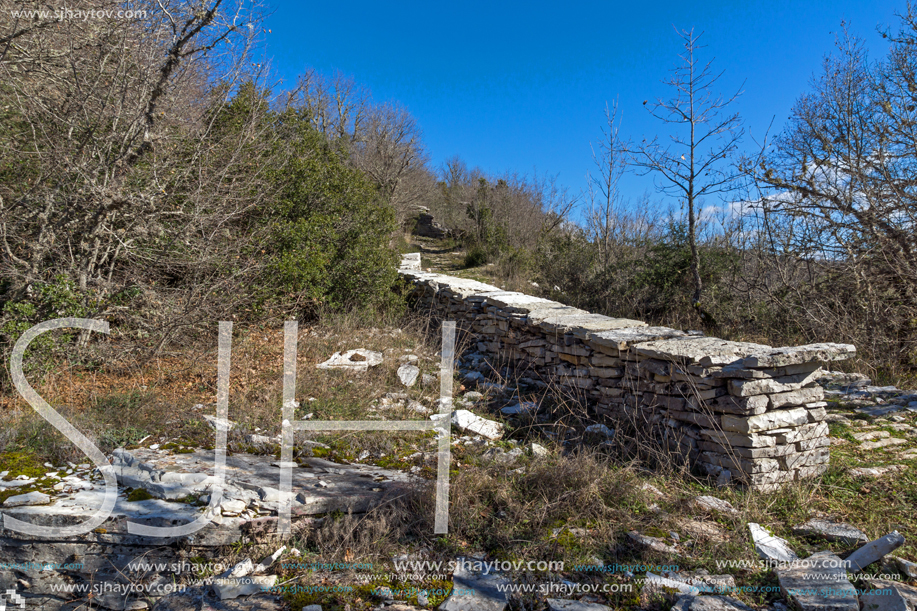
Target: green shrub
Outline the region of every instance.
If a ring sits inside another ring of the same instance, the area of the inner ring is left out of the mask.
[[[463,265],[466,269],[469,268],[478,267],[487,263],[489,258],[486,250],[483,246],[477,245],[471,247],[466,254],[463,261]]]
[[[94,294],[81,295],[74,282],[59,274],[49,281],[33,284],[31,292],[20,299],[7,301],[0,307],[0,357],[8,363],[13,346],[23,333],[37,324],[56,318],[71,317],[90,317],[92,309],[86,305],[94,300]],[[56,355],[70,345],[79,332],[75,331],[55,331],[40,335],[31,343],[24,357],[23,367],[26,374],[41,374],[47,370]],[[0,387],[6,387],[11,383],[7,377],[8,371],[4,368],[4,376],[0,383]]]
[[[397,279],[397,253],[387,246],[396,227],[393,209],[384,203],[374,187],[360,171],[347,166],[342,153],[311,128],[305,118],[291,112],[284,119],[290,158],[283,168],[273,173],[273,178],[281,185],[279,196],[268,208],[265,221],[269,226],[272,237],[265,287],[286,295],[295,294],[301,310],[345,310],[383,306],[392,302],[391,289]]]

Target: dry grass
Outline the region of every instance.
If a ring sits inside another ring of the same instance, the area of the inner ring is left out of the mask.
[[[362,450],[371,453],[366,462],[397,468],[419,467],[427,483],[362,515],[333,514],[300,532],[289,544],[300,550],[303,562],[372,562],[373,571],[313,571],[279,568],[281,581],[293,585],[339,584],[354,588],[348,593],[292,594],[287,598],[294,610],[318,602],[326,609],[366,610],[380,602],[371,592],[375,586],[430,588],[445,585],[433,576],[393,584],[391,557],[407,553],[418,559],[450,560],[476,552],[501,560],[564,561],[564,571],[519,573],[514,579],[534,583],[563,579],[581,583],[634,583],[622,573],[604,573],[575,567],[601,564],[661,564],[733,574],[739,586],[773,585],[774,573],[763,569],[716,566],[720,560],[756,561],[746,524],[753,520],[789,540],[800,556],[827,547],[844,554],[845,546],[793,536],[792,526],[821,515],[855,524],[873,538],[897,528],[909,542],[897,552],[908,560],[917,558],[912,541],[917,535],[917,475],[913,469],[874,481],[851,478],[848,467],[896,462],[894,452],[864,452],[852,440],[846,427],[833,424],[832,467],[821,480],[788,486],[776,494],[717,487],[660,448],[642,419],[607,423],[617,429],[616,444],[608,448],[582,436],[582,429],[592,421],[579,392],[552,386],[492,398],[474,410],[493,419],[502,405],[519,400],[537,401],[545,407],[545,417],[508,422],[504,440],[491,445],[505,450],[526,449],[513,463],[501,464],[484,455],[489,447],[461,442],[453,446],[449,535],[434,536],[432,483],[436,445],[430,434],[377,432],[315,435],[332,447],[328,457],[352,461]],[[214,435],[201,416],[215,411],[216,345],[143,364],[115,363],[89,370],[63,365],[35,389],[105,449],[119,442],[135,443],[140,435],[150,435],[143,445],[170,440],[207,447]],[[399,392],[432,408],[439,384],[404,389],[397,380],[398,357],[410,350],[425,374],[438,372],[436,321],[415,317],[401,322],[402,331],[390,324],[373,328],[358,319],[338,320],[299,330],[298,418],[312,412],[315,419],[426,418],[397,401],[382,402],[386,393]],[[230,448],[245,449],[244,437],[251,431],[273,436],[280,432],[282,329],[251,328],[235,330],[229,417],[237,423]],[[6,458],[13,452],[28,454],[36,463],[86,460],[15,397],[5,397],[0,438]],[[364,374],[323,371],[313,367],[336,351],[360,347],[381,351],[385,362]],[[709,514],[693,505],[694,497],[706,494],[729,500],[738,511],[736,516]],[[225,561],[266,555],[276,543],[256,540],[221,553]],[[677,557],[637,546],[626,534],[633,530],[678,547]],[[637,609],[635,594],[618,593],[598,598],[615,609]],[[514,611],[543,609],[543,598],[533,594],[514,598]],[[735,596],[757,606],[777,598],[774,593],[742,592]],[[503,382],[518,389],[526,371],[504,372]],[[535,458],[528,450],[533,440],[549,449],[549,455]],[[494,373],[502,371],[502,363],[493,363]]]

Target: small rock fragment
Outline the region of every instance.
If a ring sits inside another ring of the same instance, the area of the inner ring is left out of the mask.
[[[756,523],[747,523],[757,552],[764,560],[788,563],[798,559],[798,557],[786,541],[778,537],[772,535],[765,529]]]
[[[679,551],[674,547],[668,545],[661,539],[654,537],[644,535],[635,531],[628,531],[628,537],[639,546],[647,548],[659,552],[667,554],[679,554]]]
[[[727,501],[711,496],[699,496],[694,499],[694,504],[700,508],[709,511],[722,513],[723,514],[736,516],[740,513]]]
[[[223,431],[230,431],[235,425],[235,423],[229,420],[210,415],[204,415],[204,418],[214,430]]]
[[[407,387],[411,387],[415,384],[420,373],[420,369],[416,366],[412,364],[403,364],[397,369],[397,374],[402,384]]]

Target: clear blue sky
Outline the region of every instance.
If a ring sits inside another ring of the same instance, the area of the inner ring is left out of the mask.
[[[796,98],[805,92],[824,55],[831,51],[842,20],[847,20],[853,32],[865,38],[874,58],[883,55],[888,45],[876,32],[877,26],[896,26],[895,11],[905,11],[904,0],[813,0],[787,3],[777,0],[685,2],[580,2],[568,3],[481,1],[451,3],[404,1],[304,2],[300,0],[267,0],[267,53],[277,74],[290,83],[309,66],[325,72],[340,70],[371,89],[376,101],[396,100],[404,104],[420,123],[434,167],[457,153],[469,164],[497,174],[507,171],[558,175],[558,181],[576,192],[584,188],[592,164],[590,144],[599,140],[605,102],[617,99],[623,118],[623,133],[637,139],[666,129],[649,116],[641,101],[667,95],[662,80],[676,63],[680,40],[672,27],[704,31],[705,52],[725,74],[721,82],[724,93],[735,91],[745,80],[744,93],[736,105],[752,135],[761,136],[773,117],[776,129],[783,125]],[[632,177],[625,182],[626,194],[635,197],[653,188],[651,180]]]

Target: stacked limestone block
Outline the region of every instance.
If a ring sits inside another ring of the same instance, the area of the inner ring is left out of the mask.
[[[412,259],[399,271],[414,285],[417,302],[445,320],[454,320],[489,361],[525,369],[525,375],[567,386],[584,399],[597,415],[626,420],[726,483],[733,481],[756,487],[771,488],[787,482],[816,476],[825,471],[829,456],[822,388],[815,383],[820,362],[846,359],[856,354],[853,345],[823,344],[784,348],[703,337],[664,327],[650,327],[640,321],[595,315],[563,304],[464,279],[418,271]]]
[[[678,438],[681,446],[698,464],[723,482],[734,480],[759,488],[771,488],[787,482],[818,476],[826,470],[829,457],[828,429],[822,388],[816,383],[820,362],[845,359],[855,354],[854,346],[837,344],[817,344],[792,348],[773,348],[764,345],[722,341],[712,338],[678,338],[636,344],[639,367],[653,371],[657,381],[671,377],[670,389],[666,397],[649,398],[667,417],[670,436]]]

